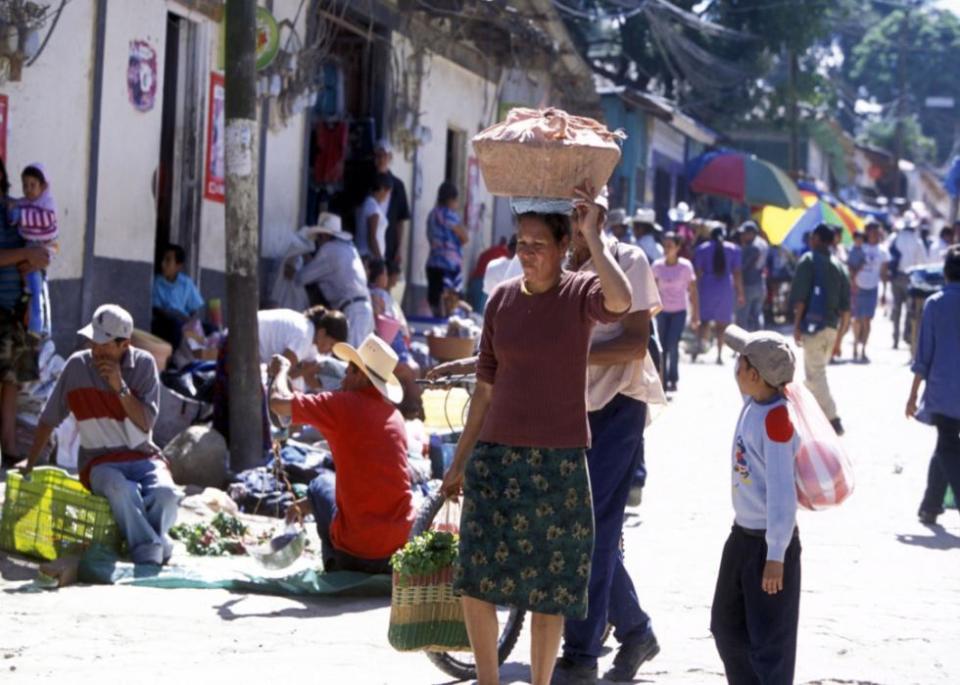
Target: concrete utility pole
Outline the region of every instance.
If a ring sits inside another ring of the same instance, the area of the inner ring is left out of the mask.
[[[258,237],[258,131],[255,82],[256,0],[226,0],[225,139],[226,185],[226,257],[229,387],[229,411],[231,468],[237,471],[257,466],[263,462],[262,395],[259,359],[257,314],[259,298],[258,273],[259,242]]]

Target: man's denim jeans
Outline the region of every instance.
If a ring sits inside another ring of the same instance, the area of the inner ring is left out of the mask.
[[[763,307],[766,296],[766,290],[765,286],[762,282],[758,284],[744,286],[744,292],[745,304],[737,309],[736,316],[736,324],[750,332],[760,330],[761,326],[761,316],[763,312]]]
[[[167,538],[167,533],[176,520],[177,510],[181,495],[165,465],[157,459],[146,458],[141,460],[100,464],[90,471],[91,490],[95,494],[105,497],[109,502],[115,519],[126,540],[133,563],[163,564],[169,557],[173,547]]]

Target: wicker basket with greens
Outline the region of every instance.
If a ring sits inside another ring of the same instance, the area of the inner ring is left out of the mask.
[[[388,637],[390,644],[399,651],[469,651],[470,647],[459,598],[453,594],[453,566],[457,556],[458,536],[449,532],[427,531],[412,540],[392,556],[393,581],[390,623]]]

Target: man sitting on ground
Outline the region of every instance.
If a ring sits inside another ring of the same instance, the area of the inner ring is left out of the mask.
[[[336,471],[323,473],[310,483],[307,497],[292,506],[287,519],[312,512],[316,521],[325,571],[352,570],[370,573],[390,573],[389,557],[406,543],[414,518],[410,478],[407,466],[407,444],[404,421],[394,405],[403,399],[403,390],[394,374],[398,355],[376,335],[369,335],[357,349],[346,343],[335,344],[332,353],[349,364],[341,391],[307,395],[292,392],[289,381],[290,361],[282,356],[274,356],[270,371],[275,377],[270,393],[270,408],[278,417],[291,417],[294,423],[311,425],[321,432],[329,444]]]
[[[80,479],[93,493],[106,497],[135,564],[164,564],[170,558],[173,547],[166,533],[175,522],[180,494],[151,437],[158,410],[160,388],[156,363],[151,354],[129,346],[134,327],[131,315],[117,305],[103,305],[96,310],[91,324],[78,333],[91,342],[91,349],[78,352],[70,357],[41,415],[28,459],[20,469],[25,476],[30,473],[55,428],[72,412],[77,422],[80,440],[79,459]]]

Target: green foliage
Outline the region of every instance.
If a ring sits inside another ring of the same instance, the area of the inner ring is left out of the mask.
[[[844,70],[846,76],[870,97],[885,105],[887,119],[896,116],[899,95],[898,70],[899,45],[901,38],[905,41],[905,77],[904,110],[915,114],[921,132],[909,142],[916,151],[926,150],[928,137],[936,142],[936,159],[944,160],[953,145],[955,110],[930,109],[924,106],[926,98],[932,96],[948,96],[960,99],[960,20],[952,12],[929,9],[911,11],[908,21],[903,10],[893,11],[867,31],[849,54]],[[871,140],[885,139],[889,123],[873,122],[868,133]]]
[[[919,119],[915,114],[904,118],[903,125],[903,152],[905,157],[917,162],[933,161],[937,151],[937,142],[932,138],[924,135]],[[896,130],[896,119],[885,119],[872,122],[867,125],[860,139],[874,146],[889,150],[893,150],[895,146]]]
[[[197,556],[218,556],[230,554],[240,555],[247,553],[242,539],[248,532],[247,526],[237,518],[231,515],[220,512],[209,523],[179,524],[171,528],[169,532],[171,538],[184,542],[189,554]]]
[[[434,531],[427,531],[409,542],[392,556],[390,562],[394,571],[401,576],[413,576],[428,575],[439,571],[453,564],[457,556],[459,536],[448,532]]]

